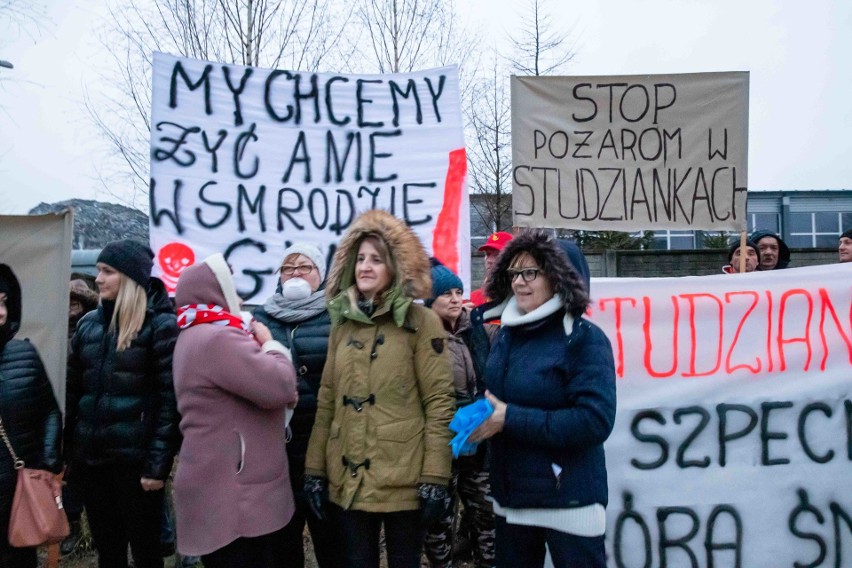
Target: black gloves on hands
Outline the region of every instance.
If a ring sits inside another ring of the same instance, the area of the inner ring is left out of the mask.
[[[421,506],[421,516],[422,524],[426,527],[430,526],[442,517],[449,507],[451,499],[447,487],[442,485],[427,483],[421,483],[418,488],[418,494]]]
[[[304,492],[308,508],[313,516],[322,522],[326,517],[325,510],[326,504],[328,501],[328,486],[327,479],[315,476],[304,475]]]

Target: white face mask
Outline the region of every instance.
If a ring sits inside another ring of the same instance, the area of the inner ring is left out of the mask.
[[[302,278],[296,277],[285,281],[282,285],[282,295],[284,299],[293,301],[305,299],[311,296],[312,292],[310,284]]]

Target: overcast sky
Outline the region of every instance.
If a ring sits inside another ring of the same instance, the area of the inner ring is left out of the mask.
[[[755,190],[780,189],[852,189],[852,9],[850,0],[746,0],[595,0],[584,2],[555,1],[559,25],[573,29],[577,54],[567,72],[579,75],[639,74],[721,71],[750,71],[749,188]],[[0,69],[0,214],[22,214],[42,201],[53,202],[75,197],[114,201],[97,180],[96,166],[105,148],[83,110],[84,92],[99,90],[92,67],[107,61],[95,37],[95,26],[103,17],[103,0],[50,0],[46,2],[49,20],[33,38],[10,27],[7,21],[0,20],[0,58],[14,63],[15,70]],[[464,17],[477,19],[476,27],[490,31],[484,37],[498,38],[516,22],[515,0],[458,0]]]

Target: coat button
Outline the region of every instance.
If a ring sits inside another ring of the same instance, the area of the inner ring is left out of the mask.
[[[300,376],[303,376],[307,374],[308,370],[306,366],[305,365],[301,365],[298,371],[298,372]]]

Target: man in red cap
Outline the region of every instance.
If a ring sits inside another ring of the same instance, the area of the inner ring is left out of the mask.
[[[485,278],[481,288],[472,292],[470,300],[475,307],[485,303],[488,300],[484,293],[484,289],[491,271],[499,254],[506,245],[513,238],[512,234],[505,232],[495,232],[489,236],[485,243],[478,250],[485,253],[484,261],[485,263]]]

